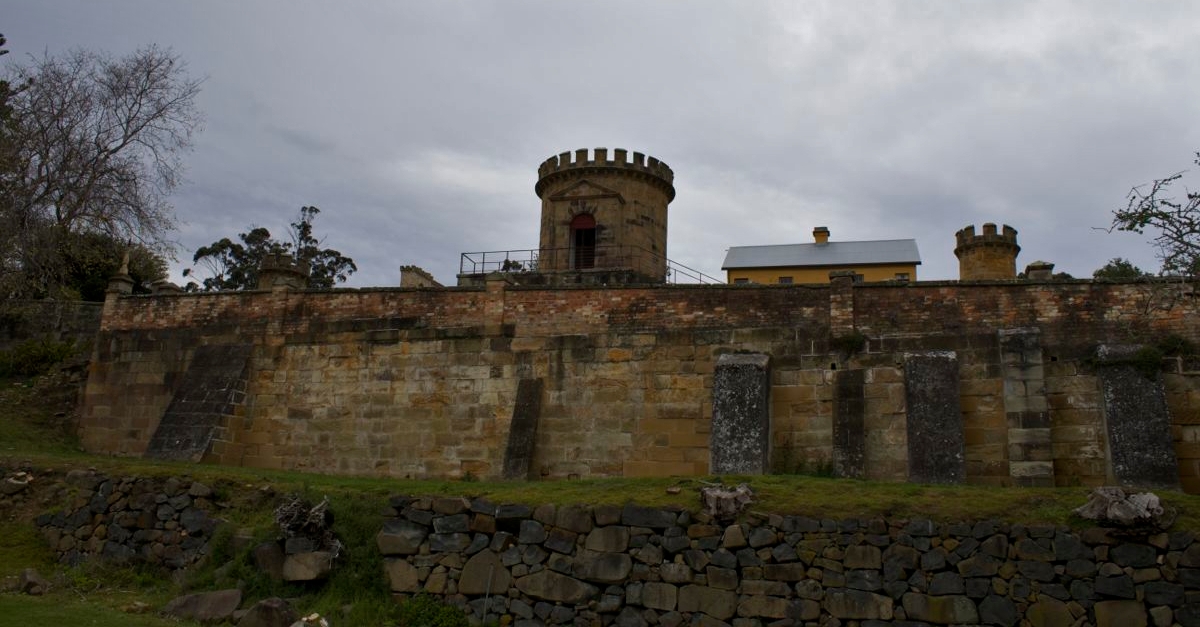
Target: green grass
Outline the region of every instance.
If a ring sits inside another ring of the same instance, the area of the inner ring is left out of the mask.
[[[164,618],[151,614],[131,614],[87,598],[72,598],[67,592],[40,597],[0,594],[0,627],[58,626],[101,627],[180,627],[196,624],[189,621],[181,621]]]
[[[34,390],[34,379],[26,377],[0,378],[0,460],[7,456],[16,459],[49,458],[60,459],[82,457],[77,440],[69,431],[62,399],[63,394],[49,394],[44,390]]]

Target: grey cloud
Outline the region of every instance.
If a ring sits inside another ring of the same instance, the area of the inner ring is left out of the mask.
[[[582,147],[629,148],[659,157],[675,168],[678,196],[670,211],[669,255],[676,260],[716,275],[727,246],[807,240],[812,226],[830,225],[836,238],[917,237],[925,261],[922,278],[954,278],[953,232],[969,223],[1010,223],[1021,232],[1021,264],[1043,258],[1080,277],[1117,255],[1154,268],[1153,251],[1140,236],[1099,232],[1131,186],[1186,168],[1200,143],[1194,104],[1200,97],[1200,73],[1190,41],[1200,26],[1200,9],[1189,4],[1098,2],[917,3],[559,2],[386,3],[214,2],[192,5],[128,0],[99,4],[80,2],[22,3],[7,13],[6,35],[16,56],[77,45],[121,52],[150,41],[174,47],[206,81],[202,101],[209,123],[189,160],[191,185],[176,197],[183,246],[194,248],[256,224],[282,230],[302,204],[320,205],[326,241],[360,263],[353,285],[395,284],[398,264],[419,264],[451,283],[462,251],[533,247],[537,236],[536,166],[549,155]]]

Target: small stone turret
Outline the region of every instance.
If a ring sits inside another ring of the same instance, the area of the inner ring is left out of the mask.
[[[258,274],[257,289],[263,290],[282,289],[303,289],[307,287],[309,272],[307,264],[297,262],[291,253],[279,253],[277,254],[268,254],[263,257]]]
[[[960,272],[960,281],[1016,279],[1016,259],[1020,249],[1017,243],[1017,231],[1009,225],[1003,225],[1001,233],[997,231],[997,226],[992,223],[985,223],[982,235],[977,235],[972,224],[956,232],[957,243],[954,253],[959,260]]]
[[[663,162],[639,152],[630,153],[624,149],[614,149],[610,160],[607,147],[566,152],[547,159],[540,166],[535,191],[542,200],[539,271],[552,272],[601,270],[629,271],[643,280],[662,282],[666,278],[667,206],[674,198],[673,171]]]

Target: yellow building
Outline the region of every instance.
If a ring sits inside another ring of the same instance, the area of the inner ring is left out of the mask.
[[[729,247],[722,269],[727,272],[727,282],[731,284],[755,283],[759,284],[828,283],[832,271],[854,271],[857,281],[868,282],[896,280],[916,281],[917,277],[916,268],[921,263],[916,241],[912,239],[833,242],[829,241],[830,230],[825,227],[818,227],[813,230],[814,243]]]

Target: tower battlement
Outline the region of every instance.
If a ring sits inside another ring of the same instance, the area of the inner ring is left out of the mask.
[[[985,223],[982,228],[982,234],[976,234],[974,225],[970,225],[956,232],[956,246],[954,253],[959,260],[960,270],[960,280],[981,280],[1012,279],[1016,277],[1016,259],[1020,249],[1017,243],[1017,230],[1006,224],[999,231],[994,223]]]
[[[565,176],[577,177],[591,169],[611,171],[615,170],[624,171],[639,177],[645,177],[656,183],[666,191],[669,201],[674,199],[673,172],[669,166],[654,157],[648,157],[642,152],[632,152],[632,160],[628,150],[619,148],[614,150],[610,160],[607,148],[598,147],[592,150],[589,159],[589,149],[583,148],[558,154],[547,159],[538,168],[539,179],[534,190],[540,198],[546,189]]]
[[[992,223],[984,223],[982,235],[976,235],[975,225],[970,225],[956,232],[956,239],[957,247],[984,244],[996,244],[1017,246],[1017,231],[1009,225],[1004,225],[999,233],[996,225]]]

